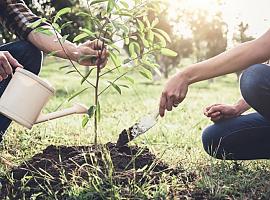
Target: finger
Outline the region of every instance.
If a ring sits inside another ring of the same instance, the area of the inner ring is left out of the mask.
[[[101,69],[105,67],[108,61],[108,59],[107,57],[101,66],[100,65]]]
[[[7,76],[11,74],[12,72],[12,68],[8,60],[7,59],[3,59],[2,62],[2,66],[4,71]]]
[[[164,117],[165,113],[166,105],[167,97],[166,99],[166,94],[164,93],[163,92],[160,100],[159,111],[159,113],[161,117]]]
[[[213,114],[212,113],[220,111],[221,112],[223,108],[224,107],[217,105],[219,106],[215,106],[211,107],[209,111],[208,112],[209,115]]]
[[[217,111],[219,112],[212,113],[209,117],[213,118],[217,117],[221,115],[221,112]]]
[[[215,104],[211,105],[205,108],[206,111],[208,111],[213,107],[221,105],[222,104]]]
[[[3,79],[1,75],[0,76],[0,82],[4,80]]]
[[[103,42],[101,40],[95,39],[97,40],[90,41],[87,43],[87,47],[88,46],[93,49],[96,50],[101,50],[103,45]]]
[[[219,117],[211,118],[211,121],[216,122],[221,120],[222,118],[222,116],[217,116]]]
[[[5,72],[4,68],[3,63],[1,63],[0,68],[0,74],[2,78],[2,79],[6,79],[8,76]]]
[[[13,68],[17,68],[18,67],[23,68],[23,67],[12,55],[8,52],[6,52],[5,55],[8,60],[8,61]]]
[[[105,48],[102,52],[101,57],[101,59],[106,60],[104,59],[108,58],[109,54],[107,50]]]
[[[174,102],[174,97],[169,97],[167,100],[166,108],[168,111],[172,111],[172,109]]]

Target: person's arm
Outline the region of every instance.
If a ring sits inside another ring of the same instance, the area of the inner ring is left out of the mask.
[[[27,39],[38,48],[46,53],[55,52],[56,56],[66,59],[70,59],[79,63],[86,66],[99,65],[99,63],[101,68],[105,66],[107,59],[108,53],[105,47],[102,42],[97,40],[93,41],[88,41],[81,45],[77,45],[66,40],[62,43],[60,43],[62,36],[54,31],[52,27],[48,26],[41,27],[44,28],[51,32],[49,35],[35,30],[31,31],[28,36]],[[101,54],[102,47],[104,49]]]
[[[249,42],[244,43],[234,48],[215,57],[199,63],[190,66],[186,68],[181,72],[177,74],[169,80],[164,89],[160,101],[160,115],[164,116],[166,110],[171,111],[173,106],[176,106],[183,101],[186,95],[188,90],[188,86],[193,83],[212,78],[234,72],[243,70],[250,66],[255,64],[260,63],[267,61],[270,57],[270,29],[264,35],[257,39]]]
[[[56,55],[63,58],[69,58],[83,65],[89,66],[93,65],[97,65],[101,67],[104,67],[106,63],[108,54],[105,47],[104,51],[100,52],[101,48],[105,46],[99,41],[95,41],[93,42],[89,41],[79,46],[70,42],[65,41],[62,47],[58,41],[58,38],[61,38],[61,35],[56,33],[52,28],[50,24],[46,22],[42,22],[35,27],[31,27],[33,23],[41,19],[41,18],[35,15],[26,5],[23,0],[4,0],[0,2],[0,14],[1,22],[5,25],[7,29],[14,33],[22,40],[28,40],[33,44],[46,53],[52,52],[56,52]],[[51,37],[45,34],[37,31],[37,30],[43,28],[44,28],[51,32]]]
[[[251,108],[244,99],[242,99],[237,102],[237,103],[233,105],[221,104],[215,104],[208,107],[204,109],[204,115],[208,117],[213,121],[215,122],[220,120],[222,119],[226,119],[233,118],[239,116]]]

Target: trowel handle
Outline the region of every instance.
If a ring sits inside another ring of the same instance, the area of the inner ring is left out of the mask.
[[[86,114],[88,112],[88,108],[85,106],[81,104],[74,104],[72,107],[62,110],[47,114],[40,114],[40,115],[36,121],[35,124],[40,123],[51,120],[66,116],[74,114]]]

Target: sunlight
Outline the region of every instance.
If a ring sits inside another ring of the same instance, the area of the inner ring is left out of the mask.
[[[174,19],[176,19],[179,11],[181,10],[185,10],[194,11],[198,10],[198,9],[207,11],[209,14],[208,18],[205,20],[211,21],[211,16],[212,16],[218,11],[220,11],[220,7],[217,2],[217,0],[178,0],[176,1],[170,1],[168,2],[169,6],[169,18]],[[175,28],[175,31],[182,35],[184,38],[188,38],[192,36],[192,32],[191,31],[187,26],[186,24],[181,23],[181,19]]]

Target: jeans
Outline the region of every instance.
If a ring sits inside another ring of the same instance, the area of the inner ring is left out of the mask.
[[[0,51],[8,51],[20,64],[24,66],[24,70],[25,69],[37,75],[39,74],[41,68],[43,57],[43,56],[42,52],[33,45],[30,43],[26,41],[19,41],[0,46]],[[11,122],[11,120],[4,116],[0,114],[0,143],[2,140],[2,138],[4,134],[9,126]],[[11,78],[12,77],[9,77],[1,82],[0,83],[0,95],[1,97],[6,88]]]
[[[255,113],[244,115],[234,118],[220,121],[206,128],[203,132],[202,137],[203,147],[208,154],[218,159],[239,160],[266,159],[270,159],[270,66],[262,64],[257,64],[250,67],[246,70],[243,73],[240,80],[240,89],[243,97],[248,104],[257,111]]]

